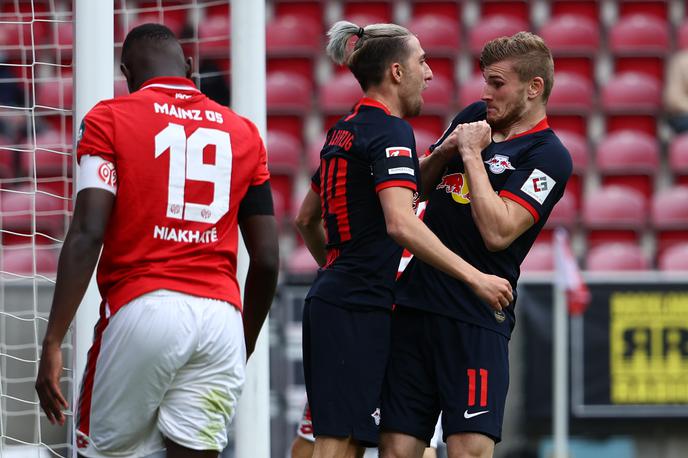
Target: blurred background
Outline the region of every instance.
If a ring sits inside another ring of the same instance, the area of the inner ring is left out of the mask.
[[[592,294],[591,304],[571,319],[571,457],[688,457],[688,440],[684,438],[688,422],[688,132],[688,63],[688,2],[619,0],[446,1],[440,0],[271,0],[266,3],[267,95],[267,143],[276,211],[281,226],[282,275],[270,322],[271,422],[272,457],[286,456],[305,402],[301,357],[301,307],[316,266],[291,222],[317,165],[326,130],[361,97],[361,89],[347,69],[335,66],[324,54],[325,33],[336,20],[347,19],[359,25],[392,21],[406,26],[419,37],[435,77],[424,94],[423,115],[411,119],[419,153],[437,139],[460,108],[480,98],[483,82],[477,59],[485,41],[527,29],[542,36],[555,55],[555,85],[548,104],[548,121],[573,156],[574,177],[524,264],[516,330],[511,344],[512,374],[503,438],[495,457],[547,457],[551,448],[551,362],[553,283],[552,231],[557,226],[566,228]],[[49,427],[39,414],[33,387],[38,347],[44,329],[60,246],[70,219],[72,184],[72,82],[73,6],[69,0],[0,0],[0,237],[0,444],[45,444],[57,455],[66,456],[70,449],[67,429]],[[196,83],[212,98],[231,107],[230,12],[229,0],[115,0],[115,96],[128,93],[118,67],[121,44],[128,29],[146,22],[163,22],[180,37],[187,54],[193,57]],[[75,386],[69,371],[64,376],[65,387]]]

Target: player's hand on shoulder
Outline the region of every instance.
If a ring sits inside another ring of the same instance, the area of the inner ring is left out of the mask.
[[[474,123],[459,124],[451,135],[456,134],[456,140],[459,151],[464,161],[470,155],[477,155],[480,159],[480,152],[488,146],[492,142],[491,132],[491,128],[486,121],[472,122]]]
[[[500,311],[508,306],[513,300],[513,293],[511,285],[506,279],[496,276],[482,273],[476,281],[469,285],[478,296],[495,310]]]

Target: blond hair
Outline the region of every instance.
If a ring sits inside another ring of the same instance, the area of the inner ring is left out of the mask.
[[[546,103],[550,95],[554,82],[554,66],[551,52],[541,37],[529,32],[519,32],[509,37],[500,37],[492,40],[483,47],[480,57],[480,67],[482,71],[488,66],[498,62],[509,60],[513,62],[513,67],[522,82],[526,82],[536,77],[540,77],[544,80],[543,101]]]

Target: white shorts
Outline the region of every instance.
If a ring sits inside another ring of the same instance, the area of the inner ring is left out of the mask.
[[[309,405],[307,401],[306,401],[301,419],[297,428],[297,435],[307,441],[311,442],[315,442],[315,438],[313,434],[313,429],[311,415]]]
[[[102,317],[97,326],[93,345],[89,353],[79,402],[77,440],[78,453],[89,458],[114,457],[144,457],[164,450],[164,437],[184,447],[197,450],[221,450],[227,445],[227,431],[244,383],[246,356],[241,313],[229,303],[170,291],[160,290],[136,298],[111,317]]]

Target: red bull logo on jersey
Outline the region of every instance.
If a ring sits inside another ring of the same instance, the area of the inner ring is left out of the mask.
[[[462,173],[455,173],[453,174],[448,174],[443,176],[436,188],[438,190],[444,189],[446,193],[451,194],[454,201],[461,204],[470,204],[470,196],[468,182],[464,174]]]
[[[510,164],[509,157],[497,154],[495,154],[492,158],[484,162],[489,165],[489,170],[494,174],[500,174],[507,170],[515,170],[515,168]]]

